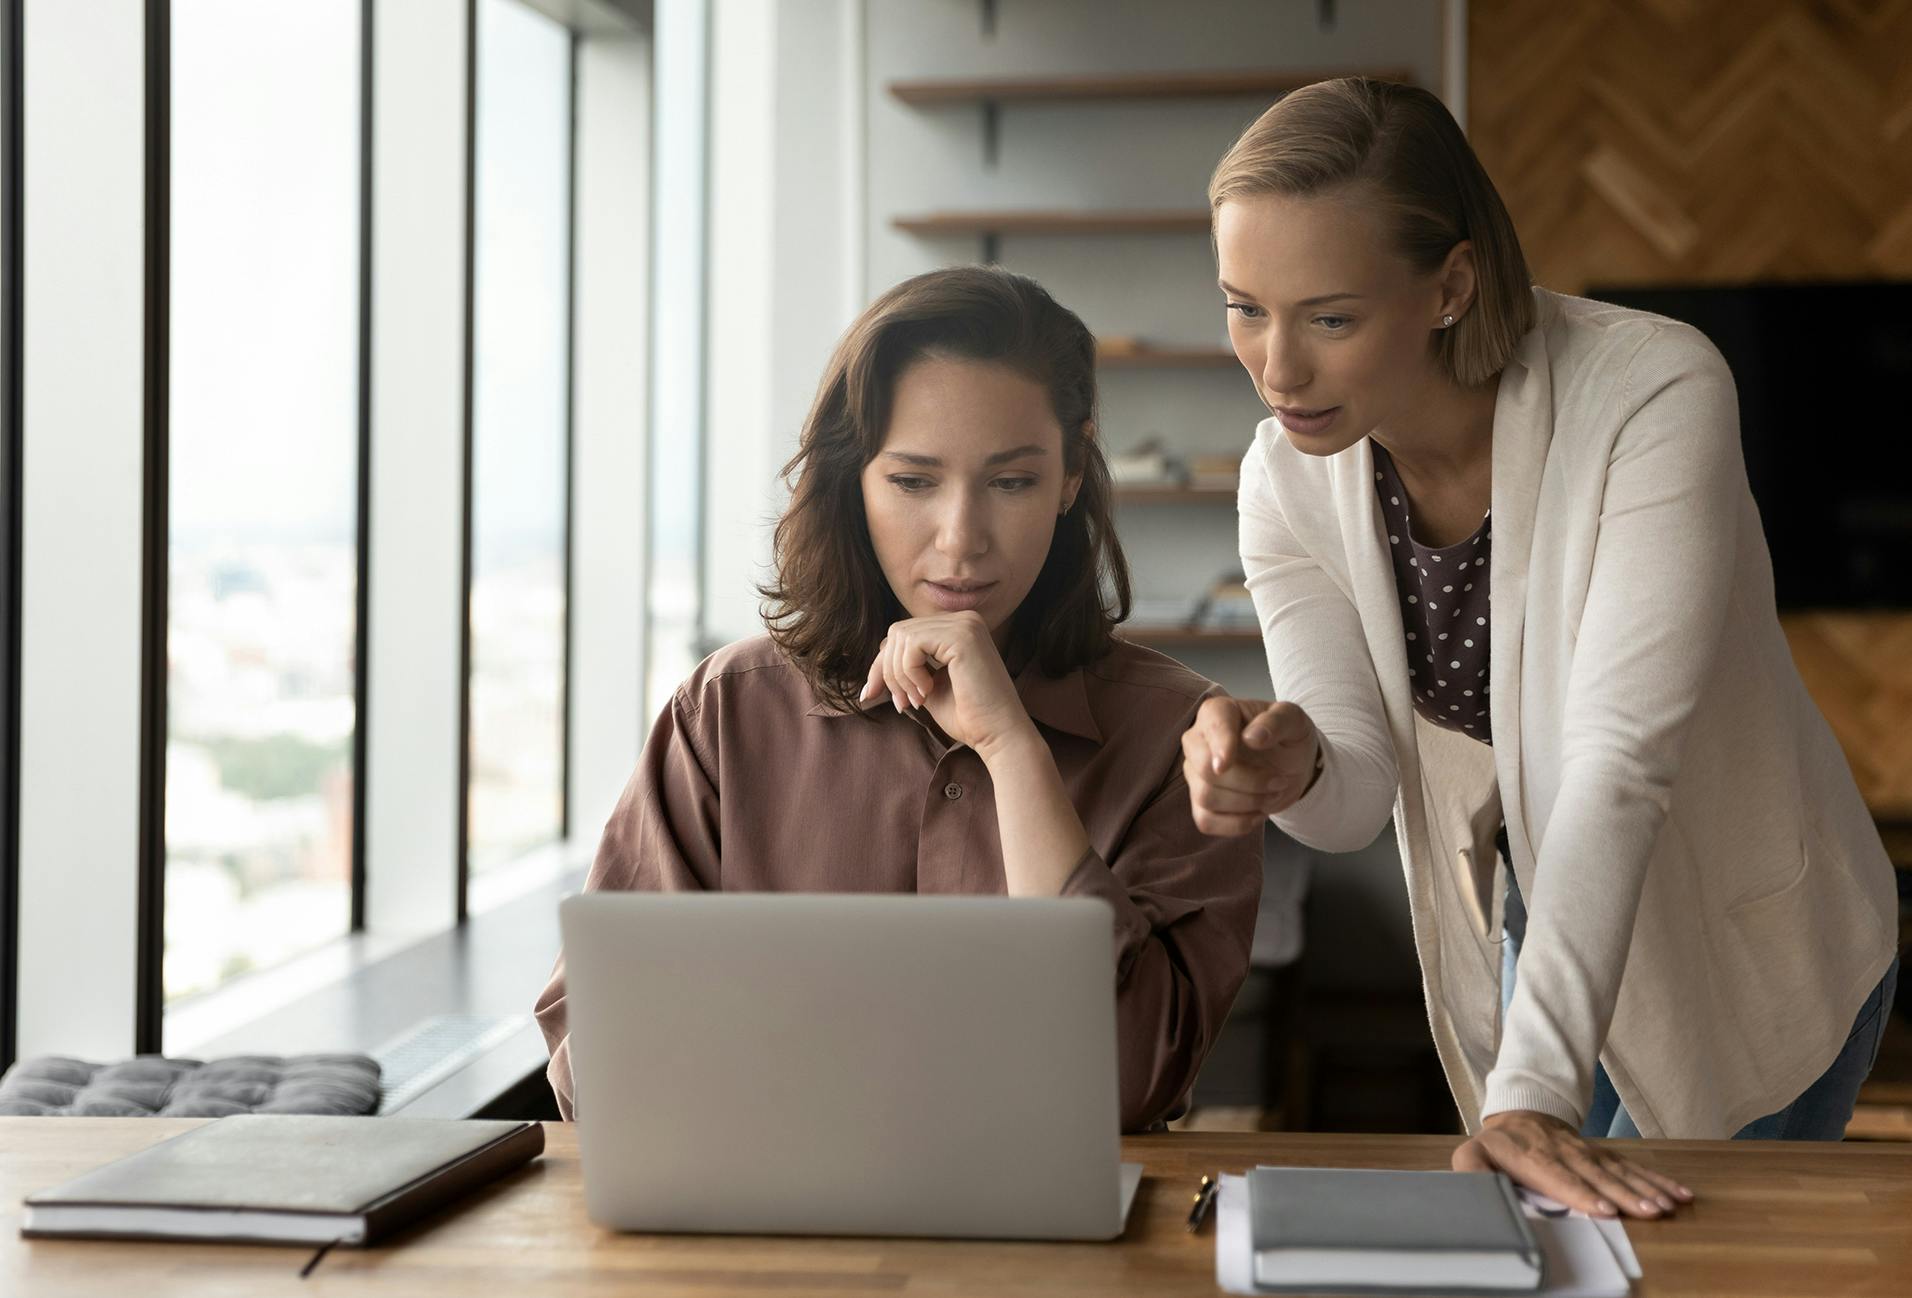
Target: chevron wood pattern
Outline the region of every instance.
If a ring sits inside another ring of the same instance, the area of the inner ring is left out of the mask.
[[[1507,201],[1537,280],[1548,287],[1577,294],[1589,285],[1912,276],[1912,0],[1472,0],[1469,7],[1469,128],[1477,152]]]
[[[1468,13],[1469,133],[1477,153],[1506,200],[1537,282],[1561,292],[1582,293],[1590,286],[1835,279],[1912,278],[1912,0],[1471,0]],[[1882,822],[1912,823],[1912,614],[1789,614],[1784,624],[1802,675],[1842,742],[1864,795]]]
[[[1787,616],[1782,620],[1802,677],[1845,749],[1862,792],[1879,819],[1912,822],[1912,617],[1903,614],[1815,613]]]

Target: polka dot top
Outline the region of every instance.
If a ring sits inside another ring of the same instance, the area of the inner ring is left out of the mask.
[[[1385,522],[1405,632],[1411,691],[1416,711],[1427,720],[1491,745],[1489,697],[1489,564],[1491,545],[1491,509],[1471,538],[1437,550],[1413,539],[1408,499],[1389,455],[1378,443],[1373,443],[1376,489]]]

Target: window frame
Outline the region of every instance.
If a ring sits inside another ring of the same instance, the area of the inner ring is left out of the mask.
[[[135,969],[135,1053],[159,1053],[164,1019],[165,807],[168,694],[167,668],[170,457],[170,262],[171,0],[146,0],[144,158],[144,442],[141,589],[138,816],[138,890]]]
[[[18,967],[20,686],[22,450],[23,446],[21,325],[23,320],[21,91],[24,0],[0,0],[0,1070],[10,1067],[16,1055]]]

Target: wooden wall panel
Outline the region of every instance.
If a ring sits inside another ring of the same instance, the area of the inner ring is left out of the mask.
[[[1782,619],[1800,674],[1844,746],[1862,792],[1880,819],[1912,823],[1912,616],[1896,613],[1816,613],[1789,615]]]
[[[1912,277],[1912,0],[1470,0],[1468,42],[1469,130],[1474,147],[1507,202],[1537,282],[1562,292],[1583,293],[1589,286]],[[1912,613],[1788,615],[1784,623],[1802,674],[1845,747],[1863,792],[1882,821],[1912,823]]]
[[[1912,277],[1912,0],[1470,0],[1468,128],[1477,152],[1508,203],[1536,278],[1547,287],[1576,294],[1595,284]]]

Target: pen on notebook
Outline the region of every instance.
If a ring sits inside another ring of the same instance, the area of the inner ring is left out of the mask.
[[[1212,1204],[1219,1186],[1219,1178],[1204,1175],[1200,1185],[1193,1198],[1193,1203],[1186,1224],[1187,1231],[1191,1233],[1198,1231]]]

